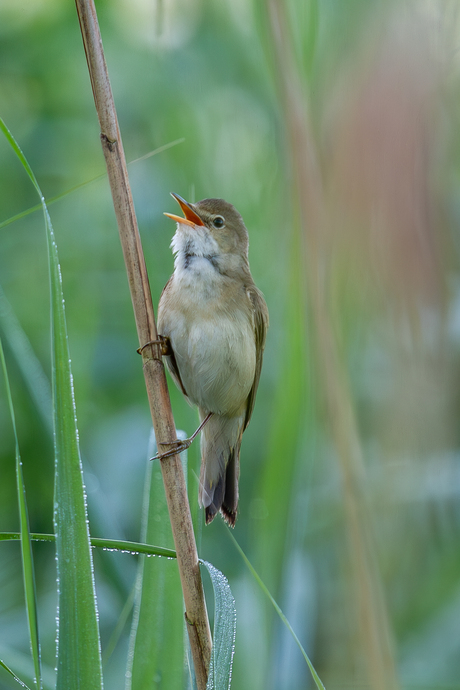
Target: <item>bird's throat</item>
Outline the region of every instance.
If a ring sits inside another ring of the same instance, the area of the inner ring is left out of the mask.
[[[198,260],[201,266],[198,270],[202,270],[202,260],[208,261],[214,269],[220,273],[218,258],[216,255],[202,255],[198,256],[192,252],[184,252],[182,258],[182,265],[184,270],[194,270],[193,262]]]
[[[172,248],[175,254],[175,272],[178,277],[199,280],[201,276],[206,280],[212,278],[214,273],[220,273],[219,262],[219,249],[217,243],[206,229],[201,227],[193,228],[181,225],[174,236],[172,243]],[[187,276],[182,276],[183,272],[191,274]]]

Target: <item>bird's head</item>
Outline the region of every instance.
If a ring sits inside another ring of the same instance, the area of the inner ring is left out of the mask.
[[[194,256],[212,259],[218,264],[222,272],[227,272],[226,269],[237,269],[239,265],[246,266],[248,253],[248,234],[242,218],[233,205],[222,199],[204,199],[192,204],[173,192],[172,195],[180,205],[185,218],[169,213],[164,214],[177,222],[177,230],[172,242],[173,251],[177,254],[183,253],[190,257]]]

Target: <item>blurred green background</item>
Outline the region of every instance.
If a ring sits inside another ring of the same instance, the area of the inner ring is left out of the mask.
[[[128,167],[155,306],[174,265],[169,245],[175,228],[162,212],[177,212],[170,190],[191,200],[221,196],[236,205],[249,228],[251,273],[266,297],[271,321],[257,403],[242,445],[239,518],[234,534],[296,630],[328,690],[356,688],[460,689],[460,395],[460,290],[459,5],[455,1],[323,0],[237,0],[102,0],[96,5],[128,162],[173,142],[181,142]],[[60,254],[91,534],[110,538],[138,540],[150,421],[130,300],[107,179],[103,177],[64,196],[50,208]],[[26,154],[47,200],[105,173],[98,127],[75,8],[63,0],[2,0],[0,7],[0,114]],[[50,373],[49,287],[45,232],[39,211],[0,227],[0,327],[11,377],[32,531],[52,532],[53,454],[46,380]],[[218,519],[200,535],[200,555],[226,573],[236,600],[238,623],[232,687],[275,690],[312,688],[309,672],[297,648],[256,585]],[[123,689],[130,619],[118,639],[111,637],[134,584],[136,557],[95,551],[94,558],[107,689]],[[0,545],[0,658],[16,669],[27,667],[28,648],[18,543]],[[53,546],[34,545],[44,663],[54,669],[56,594]],[[13,436],[2,384],[0,388],[0,531],[18,530]],[[6,141],[0,140],[0,223],[37,204],[35,192]],[[171,395],[177,427],[192,433],[198,417],[171,384]],[[190,468],[199,468],[197,443],[189,453]]]

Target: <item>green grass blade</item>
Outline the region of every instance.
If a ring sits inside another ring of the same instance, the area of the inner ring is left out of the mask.
[[[29,340],[15,314],[0,284],[0,325],[4,336],[4,340],[8,345],[17,366],[21,372],[25,386],[27,387],[39,413],[48,431],[52,434],[52,398],[50,384],[41,364],[33,349]]]
[[[100,548],[110,551],[119,551],[123,553],[130,553],[134,555],[138,555],[143,554],[151,556],[158,556],[172,559],[176,558],[176,552],[172,549],[157,546],[144,543],[121,540],[115,540],[92,537],[90,539],[91,546]],[[36,533],[31,533],[30,538],[34,541],[38,541],[55,542],[56,538],[54,534]],[[21,537],[19,532],[0,532],[0,541],[19,540]]]
[[[52,314],[54,426],[55,448],[55,482],[54,515],[58,577],[59,628],[57,670],[57,690],[80,688],[84,690],[98,689],[102,687],[102,671],[92,559],[90,548],[89,533],[77,429],[76,416],[59,261],[52,228],[46,210],[48,246],[50,266]]]
[[[26,159],[22,151],[11,133],[8,129],[2,118],[0,116],[0,128],[22,165],[33,184],[40,198],[42,207],[44,210],[44,198],[41,191],[35,176]]]
[[[0,667],[7,671],[14,679],[16,681],[26,690],[30,690],[30,688],[21,680],[19,678],[1,659],[0,662]]]
[[[135,603],[126,678],[126,690],[142,690],[156,686],[161,677],[161,687],[170,690],[181,690],[184,686],[184,612],[178,568],[176,564],[162,559],[155,559],[142,557],[139,562],[139,568],[136,583]],[[161,463],[148,461],[143,507],[141,540],[148,541],[153,540],[173,544],[173,540],[161,472]],[[149,456],[155,455],[155,451],[151,447]]]
[[[128,620],[131,617],[133,610],[135,594],[135,586],[133,586],[126,600],[122,610],[118,618],[117,622],[103,651],[102,656],[103,669],[114,652],[122,636]]]
[[[39,638],[37,611],[37,603],[32,548],[29,530],[29,525],[24,482],[19,447],[19,442],[17,433],[13,403],[2,343],[0,338],[0,356],[5,382],[8,403],[15,441],[16,472],[20,523],[21,545],[25,599],[29,630],[30,642],[35,674],[35,684],[37,688],[42,688]]]
[[[84,182],[80,183],[65,191],[47,200],[47,204],[48,208],[52,204],[66,197],[76,191],[106,177],[108,173],[104,172]],[[147,159],[177,145],[184,142],[186,138],[181,138],[163,145],[151,151],[139,158],[129,162],[128,165],[130,165]],[[42,204],[40,203],[21,212],[1,222],[0,223],[0,229],[1,229],[37,211],[42,209]]]
[[[200,561],[207,569],[211,579],[214,591],[215,603],[213,641],[208,679],[206,690],[230,690],[236,631],[236,611],[235,602],[226,577],[210,563],[205,561]]]
[[[270,601],[281,619],[293,637],[303,656],[309,668],[314,681],[318,689],[319,690],[325,690],[325,688],[301,643],[281,609],[256,571],[235,538],[228,529],[227,531],[230,537],[245,563],[257,582],[259,586]]]
[[[58,629],[57,690],[100,690],[102,683],[101,654],[96,609],[95,591],[85,497],[79,448],[72,380],[60,267],[52,224],[44,198],[34,174],[15,139],[0,118],[0,127],[32,182],[39,196],[44,215],[47,237],[50,274],[52,332],[52,366],[54,421],[55,467],[54,524],[55,525],[58,585]]]

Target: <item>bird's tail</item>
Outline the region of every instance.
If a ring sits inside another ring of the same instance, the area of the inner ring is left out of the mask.
[[[225,417],[214,414],[209,420],[201,432],[201,466],[199,500],[206,513],[206,524],[210,524],[219,510],[227,523],[233,527],[237,518],[238,498],[239,458],[244,421],[244,417]]]

